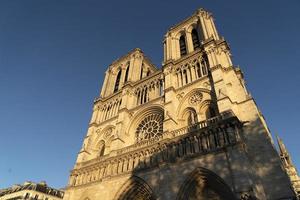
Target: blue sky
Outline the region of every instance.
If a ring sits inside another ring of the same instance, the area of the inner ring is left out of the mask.
[[[147,1],[132,0],[128,1],[74,0],[0,0],[0,147],[0,188],[7,187],[15,183],[21,183],[26,180],[38,181],[45,180],[52,186],[59,188],[66,186],[69,173],[74,164],[89,122],[94,98],[98,96],[106,67],[114,60],[137,46],[160,68],[162,59],[162,39],[168,28],[189,16],[198,8],[202,7],[212,12],[215,18],[218,31],[230,43],[234,65],[239,65],[244,72],[248,87],[265,117],[272,133],[278,133],[286,144],[295,164],[300,167],[300,137],[299,102],[300,68],[298,59],[300,58],[300,25],[300,0],[279,1],[274,0],[264,1],[259,0],[247,1],[230,0],[226,1],[206,0],[163,1],[159,0]]]

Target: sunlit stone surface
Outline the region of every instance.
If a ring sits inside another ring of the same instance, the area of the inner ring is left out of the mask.
[[[164,61],[160,69],[153,65],[140,49],[135,49],[108,66],[100,96],[95,100],[91,120],[74,168],[71,172],[64,200],[137,200],[141,199],[180,200],[211,200],[258,199],[262,200],[289,199],[295,197],[290,180],[283,168],[280,158],[273,145],[271,137],[263,117],[251,95],[247,91],[242,71],[232,64],[228,43],[218,33],[211,14],[200,8],[190,17],[169,29],[164,38]]]

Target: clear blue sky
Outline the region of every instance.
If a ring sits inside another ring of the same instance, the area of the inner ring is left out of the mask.
[[[258,0],[248,1],[186,0],[174,1],[160,0],[144,1],[132,0],[128,1],[74,0],[0,0],[0,151],[0,188],[7,187],[15,183],[21,183],[26,180],[38,181],[45,180],[53,187],[64,187],[67,183],[68,175],[74,164],[89,122],[94,98],[98,96],[106,67],[114,60],[136,47],[141,48],[150,59],[160,68],[162,59],[162,39],[168,28],[189,16],[200,6],[214,13],[218,31],[230,44],[235,65],[239,65],[244,72],[249,89],[263,113],[273,134],[278,133],[283,139],[296,165],[300,167],[300,135],[299,105],[300,93],[300,68],[299,64],[300,54],[300,0],[278,1],[274,0],[264,1]]]

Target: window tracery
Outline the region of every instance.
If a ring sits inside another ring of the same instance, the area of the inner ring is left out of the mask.
[[[203,94],[199,91],[195,92],[189,99],[189,103],[192,105],[195,105],[200,104],[203,98]]]
[[[196,29],[193,29],[191,33],[192,39],[194,50],[195,50],[200,48],[200,43],[198,35],[198,31],[197,33]]]
[[[202,54],[202,56],[196,58],[190,59],[177,67],[174,71],[176,74],[177,79],[178,87],[181,87],[202,77],[208,75],[208,65],[209,67],[208,60],[206,54]]]
[[[120,69],[117,75],[114,89],[114,93],[118,91],[120,83],[121,74],[121,70]]]
[[[162,114],[154,113],[156,114],[151,114],[147,116],[141,121],[136,130],[136,137],[138,142],[141,141],[150,139],[155,138],[161,136],[161,135],[163,131],[163,116]]]
[[[180,51],[180,55],[183,56],[187,54],[187,50],[186,45],[185,37],[186,36],[182,35],[179,40]]]

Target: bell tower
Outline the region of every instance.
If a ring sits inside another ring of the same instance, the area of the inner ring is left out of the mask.
[[[71,172],[69,183],[64,200],[101,199],[113,200],[162,199],[173,199],[182,200],[189,199],[258,200],[292,199],[294,195],[289,178],[282,167],[280,158],[277,153],[270,133],[265,121],[254,100],[247,90],[241,69],[232,64],[229,45],[218,33],[211,13],[199,8],[194,14],[168,30],[163,41],[164,57],[161,69],[155,67],[140,49],[135,49],[112,63],[107,69],[100,95],[94,101],[92,117],[74,168]]]

